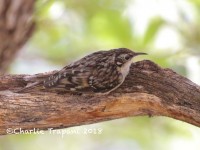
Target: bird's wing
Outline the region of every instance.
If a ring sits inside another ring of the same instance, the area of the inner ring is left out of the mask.
[[[87,56],[73,63],[72,63],[65,67],[61,70],[48,78],[44,81],[44,87],[48,88],[55,87],[65,88],[66,90],[70,90],[80,92],[86,92],[90,91],[99,92],[106,92],[111,90],[121,83],[121,76],[118,72],[114,63],[114,58],[113,54],[108,53],[104,52],[98,52]]]
[[[67,89],[80,88],[88,87],[88,78],[90,75],[90,69],[88,68],[80,69],[79,67],[77,68],[67,68],[63,69],[60,71],[51,76],[44,81],[44,87],[49,88],[54,87],[58,87]]]
[[[75,88],[88,87],[88,79],[90,75],[95,67],[99,59],[100,61],[103,56],[103,53],[107,53],[105,52],[96,52],[94,53],[93,53],[84,57],[83,58],[68,65],[59,71],[47,78],[44,82],[44,87],[49,88],[53,87],[70,88]]]

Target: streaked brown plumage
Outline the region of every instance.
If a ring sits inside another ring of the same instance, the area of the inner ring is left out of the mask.
[[[147,53],[136,53],[126,48],[121,48],[117,49],[113,49],[108,51],[100,51],[96,52],[84,57],[77,61],[68,65],[61,70],[54,74],[49,77],[42,83],[45,88],[60,88],[76,92],[82,93],[87,92],[108,93],[114,90],[122,84],[125,78],[129,72],[130,64],[131,66],[131,61],[134,56],[146,54]]]

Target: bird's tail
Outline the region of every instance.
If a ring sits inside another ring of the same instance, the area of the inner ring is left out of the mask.
[[[35,87],[39,86],[44,82],[42,81],[36,81],[38,82],[31,83],[29,84],[25,87],[17,91],[14,92],[19,93],[20,93],[25,91],[29,89],[31,89]]]

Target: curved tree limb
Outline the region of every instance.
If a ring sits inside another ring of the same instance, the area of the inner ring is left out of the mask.
[[[88,95],[72,95],[72,94],[43,89],[34,88],[25,93],[14,93],[13,91],[20,89],[33,80],[38,80],[43,78],[52,73],[38,74],[33,76],[25,75],[0,75],[0,134],[6,134],[6,128],[12,128],[31,129],[35,128],[39,129],[60,128],[92,123],[130,116],[148,115],[151,116],[166,116],[187,122],[200,127],[200,87],[186,78],[181,76],[169,69],[163,69],[150,61],[146,60],[132,64],[130,72],[122,86],[115,91],[106,96]]]

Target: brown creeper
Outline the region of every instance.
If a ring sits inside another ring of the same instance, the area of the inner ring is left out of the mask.
[[[82,93],[86,92],[105,93],[107,94],[116,89],[124,82],[125,78],[129,72],[129,70],[132,60],[132,58],[138,55],[144,55],[147,53],[137,53],[130,50],[126,48],[120,48],[118,49],[114,49],[107,51],[99,51],[86,56],[79,60],[64,67],[63,69],[52,75],[42,82],[43,86],[46,88],[60,88],[64,89],[68,91],[72,91]],[[27,87],[28,88],[31,86]]]

